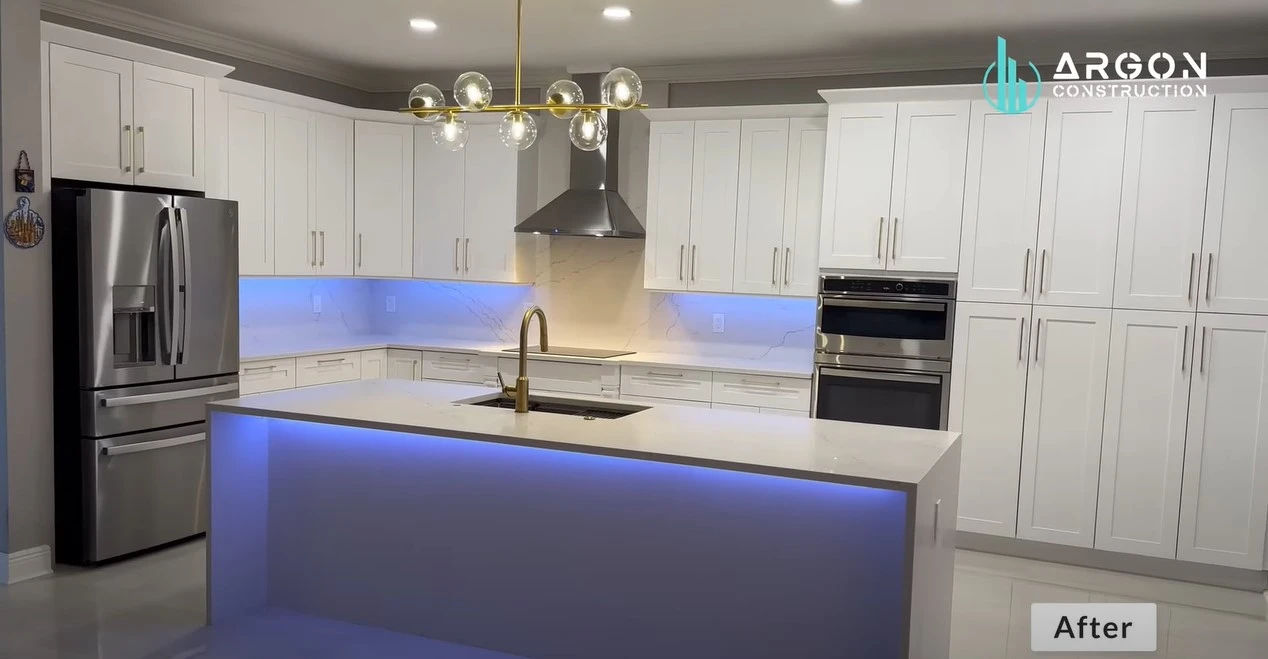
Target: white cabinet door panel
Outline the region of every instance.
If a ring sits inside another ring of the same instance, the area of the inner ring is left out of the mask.
[[[823,196],[823,174],[826,149],[827,123],[825,118],[795,118],[790,120],[789,147],[786,176],[783,239],[782,295],[812,297],[818,292],[819,243]]]
[[[782,276],[783,240],[789,133],[789,119],[756,119],[742,121],[740,141],[738,193],[734,248],[734,293],[776,294],[780,291]]]
[[[227,198],[238,203],[239,275],[275,275],[274,246],[274,150],[273,145],[274,109],[271,103],[229,94],[227,98]]]
[[[694,121],[652,122],[650,132],[648,185],[647,234],[645,249],[645,287],[650,289],[673,290],[685,290],[687,286],[686,267],[687,251],[691,238],[692,178],[694,143]]]
[[[1027,380],[1026,412],[1023,438],[1017,537],[1025,539],[1091,548],[1094,535],[1111,317],[1109,309],[1033,307],[1034,319],[1030,355],[1032,361]]]
[[[465,186],[465,231],[462,253],[464,279],[493,282],[515,282],[515,226],[517,222],[517,172],[518,152],[505,146],[499,137],[497,124],[471,125],[465,152],[465,179],[473,184]]]
[[[361,351],[361,368],[360,379],[364,380],[373,379],[384,379],[388,377],[388,353],[386,349],[376,349],[378,350]]]
[[[313,115],[315,128],[315,228],[318,233],[318,270],[324,276],[349,276],[353,274],[353,256],[354,212],[353,203],[354,129],[352,120],[318,113]]]
[[[391,379],[412,380],[421,380],[421,365],[422,353],[418,351],[395,349],[387,349],[387,378]]]
[[[1030,112],[1014,114],[999,113],[982,99],[973,103],[970,118],[970,132],[957,296],[960,300],[990,302],[1030,302],[1034,291],[1032,282],[1036,267],[1036,252],[1047,108],[1047,102],[1040,99]]]
[[[133,66],[133,89],[136,132],[135,139],[136,185],[199,191],[204,189],[205,82],[202,76],[136,62]]]
[[[695,131],[692,178],[691,226],[687,262],[688,290],[706,292],[729,292],[733,291],[737,193],[740,150],[740,120],[735,120],[695,121]]]
[[[49,130],[51,142],[51,169],[53,177],[131,185],[134,177],[133,65],[130,61],[52,44],[49,48]]]
[[[1268,314],[1268,260],[1265,256],[1265,248],[1268,244],[1268,163],[1268,94],[1229,94],[1216,97],[1210,173],[1203,241],[1204,259],[1201,265],[1202,291],[1201,310],[1234,313]]]
[[[835,105],[830,110],[819,264],[821,268],[884,269],[886,264],[887,229],[889,225],[894,146],[898,107],[895,103]]]
[[[424,125],[415,128],[415,183],[413,276],[418,278],[439,279],[463,279],[462,240],[465,234],[464,224],[466,192],[465,150],[451,152],[436,145],[431,136],[431,126]]]
[[[1127,99],[1074,99],[1049,102],[1038,244],[1040,260],[1036,304],[1107,307],[1112,305],[1127,113]]]
[[[889,270],[957,272],[964,189],[970,101],[952,101],[948,102],[907,103],[899,104],[892,184]]]
[[[300,357],[296,359],[296,382],[299,387],[311,386],[357,380],[361,379],[361,352],[348,352]]]
[[[413,141],[414,127],[402,124],[355,121],[354,218],[356,233],[355,273],[361,276],[409,277],[412,273],[413,223]]]
[[[1201,247],[1212,124],[1213,98],[1175,99],[1148,98],[1130,100],[1115,285],[1114,308],[1184,311],[1196,309],[1197,269]]]
[[[1175,559],[1190,377],[1195,318],[1192,313],[1114,310],[1113,316],[1097,514],[1095,548]]]
[[[1197,366],[1192,387],[1181,500],[1178,549],[1178,559],[1255,570],[1264,570],[1265,527],[1268,522],[1268,317],[1198,314],[1198,342],[1194,360]]]
[[[274,237],[275,273],[279,275],[311,275],[317,273],[319,243],[313,219],[314,204],[316,191],[315,146],[316,133],[312,114],[308,111],[275,105],[273,125],[274,145]]]
[[[959,530],[1008,537],[1016,536],[1017,507],[1029,356],[1028,343],[1031,320],[1031,307],[1027,305],[965,303],[957,305],[949,430],[962,432],[961,478],[957,526]]]

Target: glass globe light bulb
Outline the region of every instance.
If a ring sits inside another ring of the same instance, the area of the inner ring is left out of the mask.
[[[465,121],[449,114],[444,120],[432,126],[433,141],[442,148],[449,151],[457,151],[462,149],[466,144],[469,134],[468,126]]]
[[[609,72],[604,78],[601,84],[601,99],[603,103],[622,110],[628,110],[638,105],[643,90],[641,80],[633,71],[627,68],[616,68]]]
[[[409,96],[409,107],[416,110],[421,109],[434,109],[443,108],[445,104],[443,93],[434,85],[426,83],[415,86]],[[438,113],[419,117],[423,123],[434,123],[442,116]]]
[[[576,82],[568,79],[561,79],[551,84],[546,91],[547,105],[572,105],[584,103],[582,90]],[[551,114],[558,118],[568,118],[576,114],[576,110],[556,109],[550,109]]]
[[[458,77],[454,86],[454,97],[459,106],[467,110],[478,111],[482,110],[489,106],[492,100],[492,86],[487,77],[477,72],[467,72]]]
[[[571,141],[577,148],[587,151],[597,150],[606,141],[608,130],[605,120],[599,112],[592,110],[582,110],[572,118],[569,124],[569,136]]]
[[[499,127],[499,135],[504,145],[517,150],[524,150],[532,146],[537,136],[537,128],[535,118],[531,115],[518,110],[514,110],[506,113],[503,118]]]

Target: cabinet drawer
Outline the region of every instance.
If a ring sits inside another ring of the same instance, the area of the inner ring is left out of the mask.
[[[301,357],[296,360],[296,384],[300,387],[317,385],[361,379],[361,354],[357,352],[349,352]]]
[[[241,364],[239,375],[239,394],[243,395],[296,388],[296,359],[282,359],[278,360],[247,362]]]
[[[639,403],[644,403],[654,405],[664,405],[690,407],[702,408],[706,409],[710,408],[710,404],[706,401],[675,399],[670,399],[628,394],[623,393],[619,396],[621,401]]]
[[[698,371],[681,368],[665,368],[658,366],[621,366],[621,393],[658,398],[671,398],[677,400],[690,400],[708,402],[713,398],[713,373],[709,371]]]
[[[474,353],[457,353],[434,351],[424,351],[422,355],[421,368],[421,379],[480,384],[486,384],[495,378],[492,363],[493,358]]]
[[[725,373],[714,373],[713,379],[712,402],[718,403],[782,409],[809,413],[812,384],[809,379],[805,379]]]
[[[614,365],[589,364],[538,359],[529,359],[528,372],[530,380],[530,391],[543,391],[580,394],[610,398],[618,398],[620,385],[620,366]],[[510,358],[498,358],[498,369],[507,385],[513,385],[518,374],[518,360]]]

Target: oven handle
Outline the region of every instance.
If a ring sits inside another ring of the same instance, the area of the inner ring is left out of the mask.
[[[921,311],[946,311],[947,303],[931,303],[863,300],[851,298],[840,298],[820,296],[822,305],[827,306],[851,308],[867,308]]]
[[[915,383],[939,385],[943,382],[943,377],[902,373],[892,373],[832,368],[820,368],[820,374],[824,375],[886,381],[911,382]]]

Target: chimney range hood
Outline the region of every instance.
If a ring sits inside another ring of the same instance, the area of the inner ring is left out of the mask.
[[[645,239],[645,230],[619,193],[618,186],[619,138],[620,112],[604,112],[608,130],[607,140],[598,150],[586,152],[571,145],[569,189],[517,225],[515,232],[557,236],[583,236]],[[586,74],[574,76],[588,103],[599,98],[599,90],[602,74]]]

